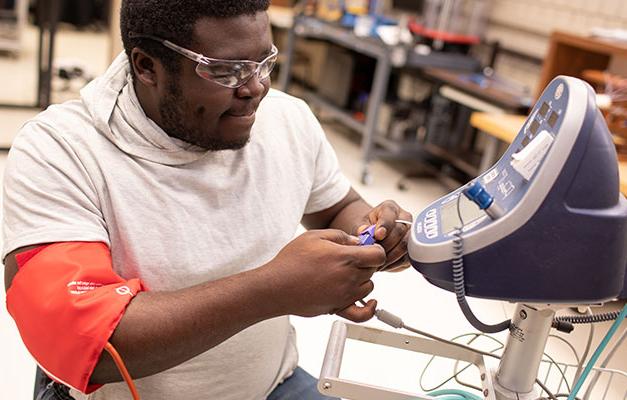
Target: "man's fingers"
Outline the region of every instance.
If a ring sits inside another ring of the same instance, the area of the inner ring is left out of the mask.
[[[389,263],[380,271],[391,272],[399,272],[411,266],[410,259],[409,261],[409,257],[406,253],[404,256],[397,260],[391,263]]]
[[[357,295],[354,301],[357,301],[362,299],[368,296],[374,289],[374,282],[371,280],[368,281],[363,283],[360,287]]]
[[[376,221],[375,240],[382,241],[396,228],[396,219],[398,219],[401,209],[395,202],[387,201],[377,207],[376,217]]]
[[[397,245],[405,236],[410,230],[411,226],[407,224],[403,223],[395,222],[398,220],[412,222],[413,218],[409,213],[399,208],[398,213],[395,217],[394,222],[394,226],[392,230],[388,231],[388,235],[381,243],[388,251]]]
[[[396,247],[400,244],[405,243],[406,245],[410,229],[408,225],[397,223],[394,228],[381,243],[388,253],[388,259],[390,251]]]
[[[386,250],[387,259],[385,264],[390,264],[394,263],[403,257],[407,254],[407,248],[408,242],[410,238],[410,233],[411,232],[407,231],[402,238],[398,240],[394,243],[392,247]]]
[[[392,265],[388,268],[387,267],[384,271],[388,273],[396,273],[401,272],[411,267],[411,264],[407,263],[400,263],[399,261],[399,263]]]
[[[367,302],[366,306],[361,307],[354,304],[344,309],[336,314],[353,322],[359,323],[364,322],[370,320],[374,316],[376,311],[377,301],[373,299]]]
[[[345,249],[347,257],[352,261],[351,264],[359,268],[378,268],[385,265],[387,259],[385,251],[383,247],[377,244],[367,246],[362,246],[348,247]]]
[[[370,225],[366,224],[359,226],[357,230],[357,233],[358,235],[363,233]]]
[[[332,229],[325,229],[327,230],[310,231],[311,233],[319,235],[320,238],[333,242],[337,244],[351,246],[355,246],[359,244],[359,238],[348,234],[344,231]]]
[[[356,234],[360,234],[368,228],[371,224],[376,224],[374,235],[376,240],[380,242],[387,249],[391,248],[395,244],[411,229],[409,224],[395,222],[398,220],[412,222],[413,218],[411,214],[406,211],[401,209],[394,201],[386,201],[371,211],[368,217],[370,224],[363,224],[357,228]]]
[[[380,270],[386,266],[382,266],[378,268],[361,268],[357,269],[357,273],[354,280],[355,284],[363,285],[368,283],[376,272],[380,271]],[[364,292],[360,290],[359,294],[353,299],[356,301],[366,296],[360,296]]]

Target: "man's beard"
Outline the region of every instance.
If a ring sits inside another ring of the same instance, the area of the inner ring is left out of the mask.
[[[173,77],[168,83],[166,94],[161,100],[159,104],[159,110],[161,118],[162,129],[170,136],[205,149],[209,151],[234,150],[238,150],[246,146],[249,141],[249,137],[241,140],[224,140],[219,137],[213,137],[202,132],[198,127],[186,126],[185,123],[187,120],[184,116],[183,108],[185,103],[180,87]]]

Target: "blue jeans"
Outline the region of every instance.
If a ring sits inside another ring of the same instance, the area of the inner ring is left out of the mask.
[[[319,393],[316,387],[317,383],[316,379],[301,368],[297,367],[292,375],[276,388],[266,400],[339,400],[337,399],[325,396]],[[73,399],[69,394],[67,387],[53,382],[38,369],[36,389],[35,388],[36,400],[71,400]]]
[[[316,379],[298,366],[294,371],[292,375],[281,384],[268,396],[267,400],[340,400],[325,396],[319,393],[316,386],[318,381]]]

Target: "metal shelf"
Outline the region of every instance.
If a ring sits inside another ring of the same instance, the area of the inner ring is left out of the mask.
[[[467,153],[464,158],[449,151],[437,145],[430,143],[425,143],[424,146],[425,150],[429,153],[440,158],[461,171],[470,176],[478,175],[479,170],[473,163],[466,160],[468,156]],[[475,164],[478,163],[478,156],[475,156],[476,160]]]
[[[399,159],[418,158],[425,147],[418,141],[393,141],[377,132],[378,113],[387,92],[389,78],[393,68],[410,68],[414,69],[433,68],[442,68],[461,71],[476,71],[479,66],[478,61],[468,55],[434,51],[428,54],[418,54],[412,47],[400,46],[388,46],[379,39],[358,37],[350,30],[335,24],[325,22],[311,17],[300,16],[295,18],[292,28],[289,32],[285,57],[285,63],[280,70],[279,86],[283,91],[287,91],[291,78],[291,66],[294,60],[295,43],[297,38],[309,38],[325,40],[350,50],[375,58],[377,62],[364,122],[356,120],[346,111],[325,100],[315,93],[309,92],[305,96],[310,103],[323,109],[333,118],[362,135],[362,183],[369,183],[369,163],[376,158]]]
[[[333,104],[319,95],[312,91],[306,90],[304,93],[303,97],[311,106],[321,108],[332,118],[352,129],[360,133],[363,133],[366,124],[356,119],[347,111]]]
[[[364,134],[366,124],[354,118],[351,113],[333,104],[314,92],[310,91],[304,91],[304,98],[313,106],[322,109],[327,115],[359,133]],[[384,132],[376,131],[374,138],[375,144],[379,145],[385,151],[375,150],[374,153],[384,158],[387,152],[395,153],[397,155],[404,155],[409,156],[423,149],[423,145],[417,141],[403,141],[393,140],[385,137]]]
[[[399,158],[406,158],[411,155],[416,156],[417,153],[425,149],[424,144],[416,140],[417,141],[407,141],[409,140],[399,141],[390,139],[383,136],[376,136],[375,140],[377,144],[389,151],[398,155],[399,155]],[[380,157],[384,158],[386,154],[380,154]]]
[[[432,51],[428,54],[418,54],[413,48],[402,45],[396,46],[389,46],[377,38],[356,36],[352,31],[338,25],[326,22],[310,17],[298,17],[295,23],[295,32],[297,36],[329,41],[348,49],[374,58],[383,57],[389,57],[393,67],[402,68],[441,68],[467,71],[476,70],[479,64],[475,59],[466,55],[457,53]]]
[[[5,51],[9,51],[17,54],[21,48],[21,37],[26,23],[28,2],[25,0],[16,0],[13,10],[5,9],[0,10],[0,50]]]

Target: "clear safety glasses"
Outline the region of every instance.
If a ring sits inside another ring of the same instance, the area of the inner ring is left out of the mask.
[[[129,37],[136,38],[143,38],[157,41],[166,47],[187,58],[198,63],[196,69],[196,73],[202,78],[216,83],[224,87],[235,89],[245,85],[253,76],[257,76],[260,81],[268,78],[277,62],[278,54],[278,50],[275,45],[272,46],[271,53],[263,60],[259,62],[248,60],[231,60],[210,58],[203,55],[177,45],[167,40],[151,35],[131,33]]]

